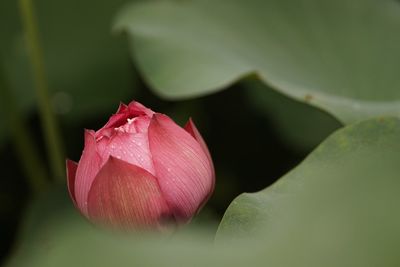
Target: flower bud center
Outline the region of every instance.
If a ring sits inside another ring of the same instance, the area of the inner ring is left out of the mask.
[[[124,124],[118,127],[115,127],[114,130],[119,132],[128,133],[136,133],[137,131],[136,127],[135,126],[135,121],[139,118],[137,117],[133,118],[127,118],[127,122]]]
[[[138,117],[133,117],[127,118],[125,123],[122,125],[113,128],[114,131],[124,133],[142,133],[146,132],[150,122],[150,117],[146,116],[136,116]]]

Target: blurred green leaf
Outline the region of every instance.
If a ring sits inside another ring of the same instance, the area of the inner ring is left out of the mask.
[[[6,265],[10,267],[23,266],[41,267],[86,266],[207,266],[222,266],[226,263],[230,266],[243,266],[247,257],[234,257],[230,259],[227,250],[214,251],[212,241],[207,233],[200,230],[184,231],[185,233],[172,236],[160,234],[128,233],[113,232],[95,227],[82,218],[73,207],[64,187],[55,188],[45,196],[34,201],[30,208],[23,226],[17,248]]]
[[[287,146],[294,150],[301,152],[310,151],[323,141],[327,136],[342,126],[338,121],[327,113],[319,109],[301,102],[288,98],[273,90],[271,90],[259,81],[247,80],[243,83],[246,88],[249,100],[257,110],[273,123],[273,128],[279,135]]]
[[[40,35],[42,41],[47,72],[50,84],[52,103],[56,112],[68,121],[71,120],[82,119],[101,113],[107,113],[115,109],[115,105],[131,96],[135,77],[122,39],[111,35],[111,19],[117,8],[123,4],[126,0],[106,1],[61,1],[39,0],[34,2],[39,21]],[[2,42],[0,48],[5,56],[3,60],[10,83],[18,97],[20,106],[26,111],[31,110],[34,104],[34,92],[27,52],[20,26],[20,20],[17,8],[17,2],[10,0],[4,0],[0,5],[1,36]]]
[[[127,31],[131,39],[131,48],[133,56],[149,83],[159,95],[170,98],[180,98],[197,96],[218,91],[244,76],[255,73],[267,84],[286,95],[321,108],[328,111],[344,123],[348,123],[376,115],[400,115],[400,95],[398,75],[397,71],[400,67],[400,2],[393,0],[341,0],[337,1],[303,0],[299,1],[287,0],[252,0],[248,1],[234,0],[209,1],[196,0],[192,1],[157,1],[133,4],[124,8],[117,18],[114,29]]]
[[[352,125],[336,132],[318,147],[305,161],[270,188],[255,194],[244,194],[234,201],[226,213],[220,227],[216,245],[209,243],[200,230],[169,236],[153,234],[133,234],[111,232],[97,228],[84,221],[73,208],[64,187],[62,192],[56,190],[32,206],[24,225],[18,248],[6,266],[10,267],[25,266],[39,267],[56,266],[247,266],[360,266],[398,266],[400,262],[398,251],[400,244],[400,213],[398,207],[400,200],[400,120],[392,118],[370,120]]]
[[[218,231],[217,238],[221,243],[238,241],[243,238],[258,239],[264,237],[263,245],[270,262],[279,263],[279,266],[399,266],[400,258],[397,250],[400,245],[400,211],[398,207],[400,200],[400,120],[392,118],[370,120],[349,126],[336,132],[325,141],[307,158],[300,165],[267,189],[254,194],[243,194],[233,201],[225,214]]]

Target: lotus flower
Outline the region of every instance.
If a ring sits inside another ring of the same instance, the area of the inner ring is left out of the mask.
[[[69,192],[74,204],[84,216],[94,223],[105,224],[123,228],[163,228],[171,222],[178,224],[187,223],[199,210],[209,198],[214,188],[215,175],[212,160],[206,145],[191,118],[183,129],[164,114],[156,113],[137,102],[133,101],[129,105],[121,104],[116,114],[112,115],[108,122],[99,131],[85,130],[85,144],[79,163],[67,159],[67,175]]]

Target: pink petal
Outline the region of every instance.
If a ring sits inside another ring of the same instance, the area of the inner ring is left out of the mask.
[[[149,144],[152,155],[157,178],[164,196],[173,212],[177,220],[188,221],[198,210],[202,204],[209,196],[213,189],[214,183],[214,172],[207,155],[204,151],[199,143],[187,132],[182,128],[177,125],[168,117],[162,114],[155,113],[149,127]]]
[[[67,179],[67,185],[70,196],[73,201],[74,205],[77,206],[76,203],[74,192],[75,186],[75,182],[76,172],[78,165],[77,163],[71,160],[67,159],[66,161]]]
[[[211,155],[209,151],[208,147],[197,128],[191,118],[190,117],[184,128],[191,136],[195,138],[198,143],[199,143],[203,150],[206,154],[208,158],[210,165],[212,169],[212,173],[215,174],[214,166]],[[215,176],[212,181],[213,181],[212,188],[209,195],[204,201],[201,206],[202,207],[211,195],[214,190],[215,184]]]
[[[76,171],[75,184],[75,199],[78,206],[82,213],[86,215],[87,213],[87,198],[90,187],[101,166],[101,159],[96,149],[95,133],[90,130],[85,130],[85,143],[83,152]]]
[[[103,165],[110,156],[126,161],[131,164],[136,165],[140,167],[153,174],[155,174],[153,163],[150,152],[149,147],[147,134],[143,133],[133,133],[117,132],[109,139],[107,144],[103,144],[102,142],[99,142],[98,146],[101,156]]]
[[[129,103],[128,107],[130,115],[139,116],[144,115],[151,116],[149,117],[153,116],[154,112],[150,109],[146,107],[140,103],[135,101],[133,101]]]
[[[116,114],[125,113],[127,111],[128,107],[127,105],[121,102],[120,103],[119,107],[118,109],[116,113]]]
[[[146,116],[140,116],[142,117],[137,117],[133,122],[133,124],[135,128],[135,132],[143,133],[146,132],[147,134],[148,129],[151,119],[150,117]]]
[[[155,227],[162,227],[166,220],[172,218],[167,204],[162,195],[156,178],[151,174],[139,167],[118,159],[110,157],[98,174],[95,179],[90,190],[88,198],[88,210],[89,218],[94,221],[110,225],[126,228],[131,228],[140,227],[144,228]]]
[[[201,146],[203,150],[206,154],[210,161],[210,164],[213,166],[211,155],[207,146],[205,142],[197,128],[191,118],[189,118],[189,120],[186,124],[184,128],[192,137],[194,137]]]

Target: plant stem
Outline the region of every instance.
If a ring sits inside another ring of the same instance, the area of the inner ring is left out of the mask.
[[[37,23],[32,2],[31,0],[19,0],[20,13],[23,23],[27,44],[30,54],[30,59],[35,83],[36,93],[44,136],[45,140],[52,173],[56,179],[64,179],[64,156],[58,128],[49,97],[48,86],[45,70],[43,55],[40,44]]]
[[[4,118],[6,121],[6,126],[11,132],[16,149],[16,151],[21,161],[24,171],[29,183],[30,187],[34,194],[42,193],[47,187],[48,180],[44,165],[40,159],[38,151],[26,127],[25,126],[23,117],[18,108],[14,97],[10,91],[5,79],[0,65],[0,98],[2,103]]]

